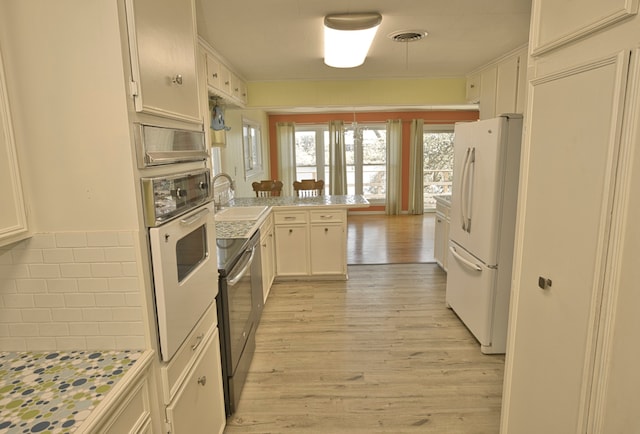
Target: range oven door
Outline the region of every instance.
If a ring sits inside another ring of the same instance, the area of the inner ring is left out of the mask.
[[[210,202],[160,226],[149,229],[156,307],[162,360],[169,361],[217,294],[217,285],[218,275],[217,268],[214,212],[213,203]]]

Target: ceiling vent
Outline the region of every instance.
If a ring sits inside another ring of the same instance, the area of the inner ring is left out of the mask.
[[[388,35],[388,39],[389,38],[396,42],[412,42],[420,40],[426,37],[428,33],[422,30],[403,30],[401,31],[397,31],[392,33]]]

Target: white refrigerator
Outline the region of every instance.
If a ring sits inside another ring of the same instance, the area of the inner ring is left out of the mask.
[[[446,302],[480,343],[482,353],[489,354],[505,353],[507,331],[518,186],[522,125],[522,117],[518,115],[502,115],[497,118],[472,122],[456,124],[454,140],[454,167],[451,202]]]

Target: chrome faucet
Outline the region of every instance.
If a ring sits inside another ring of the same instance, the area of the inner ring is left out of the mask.
[[[235,185],[233,180],[229,174],[222,172],[215,175],[212,179],[212,184],[211,182],[212,189],[215,189],[215,184],[218,179],[222,177],[227,178],[229,182],[229,189],[234,192],[235,188]],[[222,208],[222,195],[221,192],[218,196],[217,202],[214,196],[214,208],[216,212]],[[225,198],[228,203],[229,197],[228,193],[225,193]]]
[[[226,173],[222,172],[215,175],[212,180],[212,187],[215,187],[215,183],[220,177],[224,177],[227,178],[230,184],[230,189],[235,191],[235,187],[234,182],[230,175]]]

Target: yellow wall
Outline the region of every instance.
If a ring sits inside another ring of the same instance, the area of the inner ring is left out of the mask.
[[[391,106],[432,106],[461,105],[466,104],[465,96],[466,82],[465,77],[457,78],[392,79],[353,80],[333,81],[284,81],[248,82],[248,107],[268,107],[273,108],[288,107]]]

